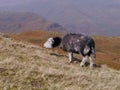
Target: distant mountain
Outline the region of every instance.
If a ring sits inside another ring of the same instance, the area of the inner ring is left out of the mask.
[[[28,12],[24,13],[20,12],[19,13],[17,12],[11,13],[13,12],[3,12],[1,13],[0,14],[0,32],[9,33],[13,33],[25,31],[30,30],[47,30],[60,31],[64,31],[64,28],[60,25],[57,23],[51,22],[47,20],[41,16],[34,13],[30,13]]]
[[[69,32],[79,32],[91,34],[107,35],[114,36],[120,36],[120,0],[18,0],[0,0],[0,11],[8,11],[27,12],[33,12],[39,14],[43,16],[47,19],[58,23],[67,28]]]

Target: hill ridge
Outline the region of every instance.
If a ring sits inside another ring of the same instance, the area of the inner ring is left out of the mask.
[[[44,17],[39,15],[39,14],[28,12],[0,12],[0,32],[7,33],[15,33],[31,30],[47,30],[52,31],[50,30],[55,31],[61,31],[65,32],[64,30],[66,29],[61,25],[57,23],[53,22],[50,21],[45,19]]]

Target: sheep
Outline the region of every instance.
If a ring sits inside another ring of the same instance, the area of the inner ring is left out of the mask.
[[[95,53],[95,43],[92,37],[82,34],[78,34],[70,33],[71,34],[67,34],[62,38],[58,37],[50,38],[44,43],[44,47],[47,48],[54,48],[58,46],[65,51],[66,51],[68,52],[69,60],[70,63],[73,62],[73,53],[77,53],[81,55],[82,55],[83,58],[80,64],[81,67],[83,67],[86,62],[86,61],[89,57],[90,61],[90,68],[92,68],[94,63],[95,57],[96,56]]]

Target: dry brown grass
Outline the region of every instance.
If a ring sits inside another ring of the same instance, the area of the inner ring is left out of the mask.
[[[22,41],[27,41],[31,43],[35,43],[34,44],[42,46],[44,42],[45,42],[47,38],[52,37],[58,36],[62,36],[62,34],[58,32],[47,31],[47,32],[42,30],[40,31],[27,31],[22,33],[10,35],[11,37],[17,40]]]
[[[98,67],[91,69],[88,68],[90,67],[85,67],[81,68],[79,65],[79,62],[75,62],[71,64],[68,64],[68,58],[67,56],[63,54],[58,52],[57,50],[53,50],[45,49],[40,46],[33,45],[29,43],[25,43],[16,41],[6,37],[4,35],[0,35],[0,90],[120,90],[120,71],[118,71],[111,69],[104,65],[102,67],[98,68]]]
[[[112,37],[98,36],[94,36],[95,42],[96,40],[97,51],[102,52],[108,54],[113,54],[114,55],[115,54],[120,55],[120,37]]]
[[[93,36],[94,40],[95,38],[96,46],[97,56],[96,63],[99,64],[103,64],[107,65],[112,68],[120,70],[120,37],[111,37],[97,36]],[[20,41],[25,41],[30,42],[37,45],[42,46],[45,41],[50,37],[61,36],[63,36],[63,34],[57,32],[53,32],[49,31],[50,32],[44,31],[40,30],[42,31],[31,31],[20,33],[21,34],[11,35],[12,39],[13,38]],[[63,54],[67,54],[65,52],[59,49],[53,49],[56,51]],[[78,59],[80,57],[79,55]]]

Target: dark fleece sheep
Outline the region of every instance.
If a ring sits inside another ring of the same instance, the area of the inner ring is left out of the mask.
[[[53,48],[58,46],[62,49],[68,52],[70,62],[74,61],[73,60],[73,53],[77,53],[82,55],[83,57],[82,61],[80,65],[80,66],[84,66],[85,63],[88,58],[90,59],[90,67],[93,67],[93,62],[95,59],[95,43],[93,39],[89,36],[81,34],[66,34],[63,38],[57,37],[53,38],[49,38],[44,44],[44,47],[47,48]]]

